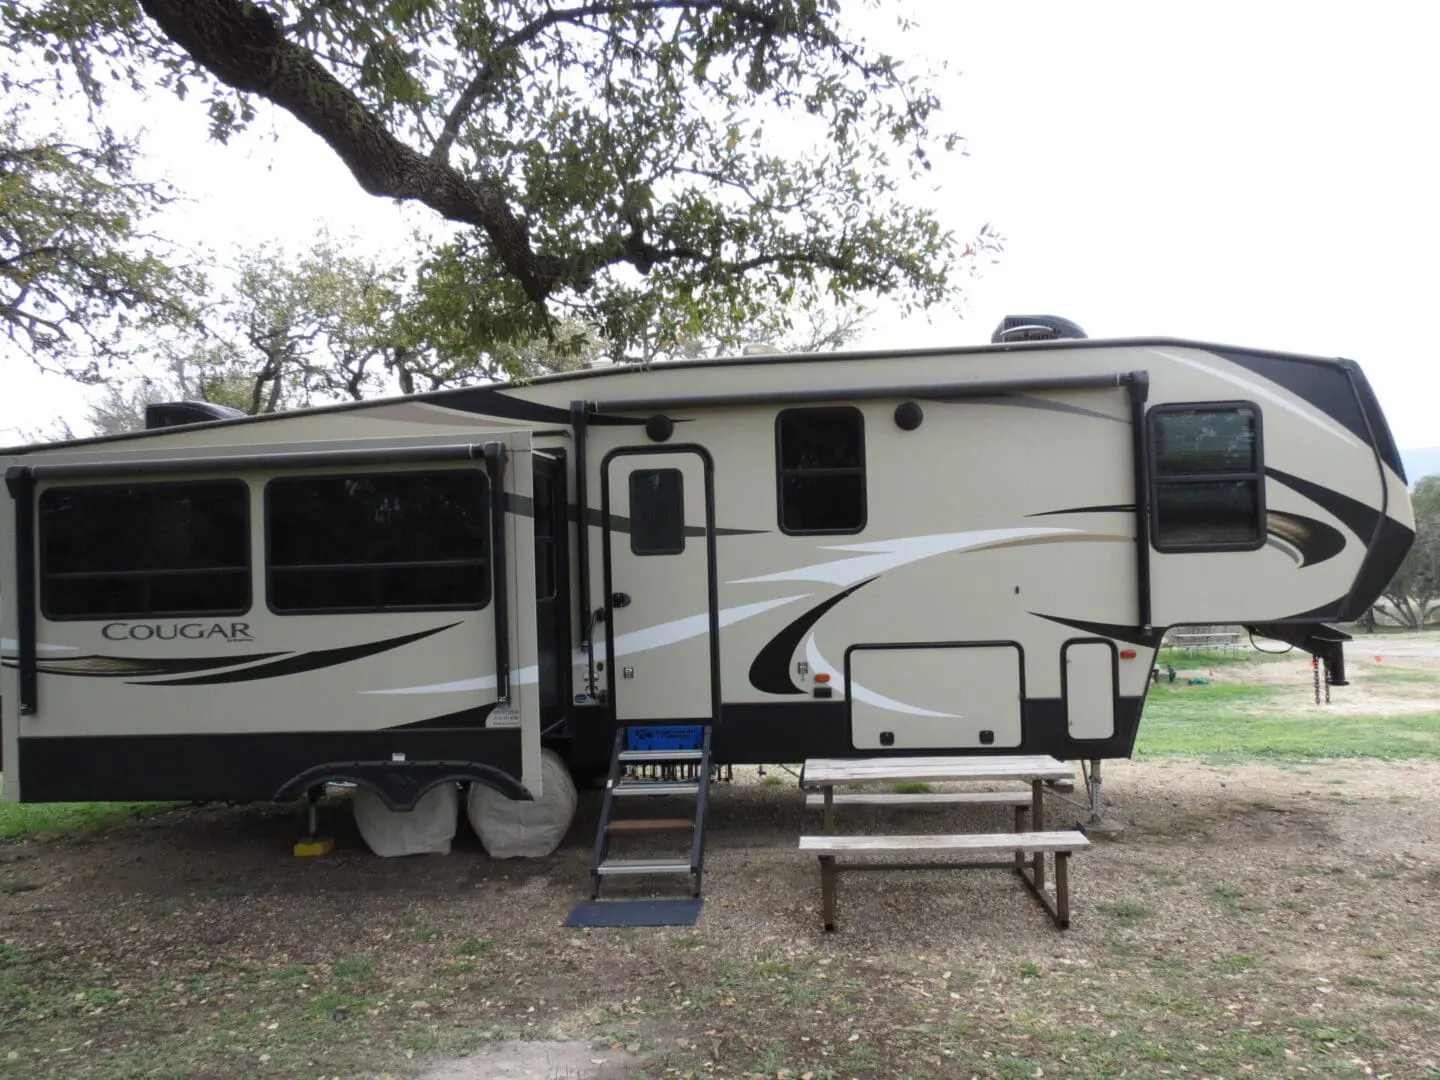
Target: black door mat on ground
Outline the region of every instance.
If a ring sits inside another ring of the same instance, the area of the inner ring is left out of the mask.
[[[702,898],[674,900],[614,900],[588,901],[575,906],[564,924],[568,927],[622,927],[695,925],[703,902]]]

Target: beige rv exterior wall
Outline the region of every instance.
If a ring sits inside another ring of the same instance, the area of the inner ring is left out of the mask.
[[[508,565],[505,580],[493,582],[491,603],[478,610],[277,614],[266,601],[264,486],[273,475],[331,475],[464,468],[485,472],[484,464],[411,464],[293,470],[281,474],[253,471],[189,474],[187,478],[236,477],[249,485],[252,598],[249,612],[235,616],[50,621],[38,610],[36,627],[42,663],[48,656],[107,656],[174,659],[267,653],[300,655],[439,631],[413,642],[339,665],[267,678],[189,687],[111,678],[41,677],[39,714],[21,717],[12,703],[19,702],[15,669],[0,668],[7,760],[16,761],[16,738],[199,733],[275,733],[363,731],[394,727],[496,702],[494,615],[494,589],[508,592],[511,707],[494,709],[487,723],[521,727],[524,783],[538,795],[541,775],[534,582],[534,521],[529,515],[507,514]],[[104,633],[123,634],[114,624],[157,623],[246,624],[250,641],[230,641],[218,636],[194,640],[112,640]],[[508,443],[506,490],[527,498],[532,491],[531,432],[490,429],[482,434]],[[13,578],[13,515],[7,514],[0,530],[0,558]],[[193,456],[196,447],[174,447],[167,438],[164,454],[147,449],[144,458]],[[17,637],[11,604],[0,615],[4,639]],[[312,442],[271,445],[271,450],[314,450]],[[17,783],[6,783],[6,801],[20,798]],[[252,443],[230,443],[248,454],[262,451]],[[74,455],[45,454],[46,461],[75,460]],[[14,580],[5,580],[3,596],[14,596]],[[55,484],[40,483],[38,496]]]

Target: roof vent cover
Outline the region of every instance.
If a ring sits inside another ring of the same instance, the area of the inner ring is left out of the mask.
[[[1067,319],[1050,315],[1016,316],[1005,316],[991,337],[992,343],[1008,343],[1065,339],[1083,339],[1088,336],[1078,325]]]
[[[145,408],[145,426],[146,430],[239,418],[248,415],[241,410],[227,406],[201,401],[182,401],[148,404]]]

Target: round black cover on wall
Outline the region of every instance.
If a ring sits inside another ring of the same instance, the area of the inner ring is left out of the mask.
[[[923,410],[916,402],[905,402],[895,408],[894,419],[897,426],[906,431],[913,431],[919,427],[923,419]]]
[[[645,424],[645,430],[648,437],[657,442],[667,441],[673,434],[675,425],[673,420],[661,413],[648,418]]]

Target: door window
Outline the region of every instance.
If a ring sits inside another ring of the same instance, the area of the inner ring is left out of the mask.
[[[629,474],[630,523],[630,546],[633,554],[643,556],[680,554],[685,550],[683,473],[678,468],[635,470]]]

